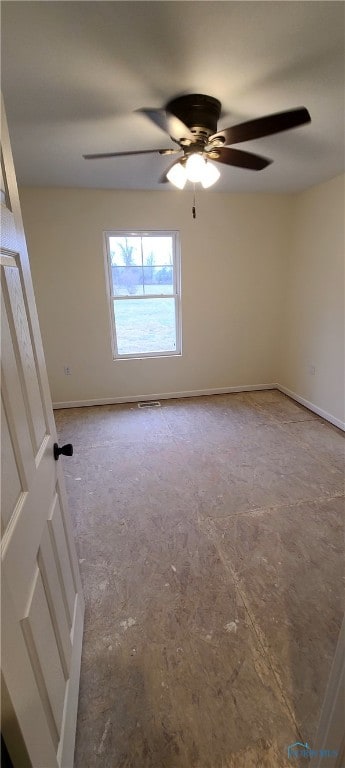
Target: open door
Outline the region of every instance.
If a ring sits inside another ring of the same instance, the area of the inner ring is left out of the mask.
[[[340,632],[323,703],[316,738],[314,754],[310,763],[310,768],[322,768],[325,764],[330,768],[344,768],[345,764],[345,617],[344,615]]]
[[[2,576],[2,641],[1,674],[6,695],[1,728],[15,768],[28,762],[35,768],[73,768],[73,759],[78,698],[84,607],[79,570],[68,511],[61,461],[54,461],[55,425],[35,302],[5,113],[2,105],[1,163],[2,167],[1,216],[1,444],[2,452],[1,556]],[[11,743],[21,744],[24,757],[20,762],[11,752]]]

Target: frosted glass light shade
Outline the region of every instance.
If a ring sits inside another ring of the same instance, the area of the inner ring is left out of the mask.
[[[177,163],[170,169],[166,175],[168,179],[172,184],[180,189],[184,188],[187,178],[186,171],[184,167],[179,163]]]
[[[180,189],[183,189],[187,180],[194,182],[200,182],[204,188],[210,187],[219,179],[220,175],[218,168],[199,153],[194,153],[189,156],[185,165],[180,162],[175,164],[166,174],[168,179],[172,184]]]
[[[213,185],[220,177],[220,173],[217,167],[212,163],[206,161],[204,170],[203,171],[201,181],[203,188],[207,188]]]
[[[186,164],[186,171],[187,179],[193,182],[199,182],[203,176],[204,170],[206,163],[205,159],[198,153],[192,153],[188,158]]]

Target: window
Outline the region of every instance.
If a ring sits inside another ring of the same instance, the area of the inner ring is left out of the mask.
[[[154,357],[162,355],[176,355],[181,353],[180,314],[180,258],[178,233],[165,231],[137,232],[105,232],[111,321],[113,336],[113,358]]]

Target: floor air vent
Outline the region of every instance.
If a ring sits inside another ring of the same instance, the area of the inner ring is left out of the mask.
[[[162,404],[158,401],[145,401],[143,402],[139,402],[138,404],[138,408],[145,408],[160,407],[161,405]]]

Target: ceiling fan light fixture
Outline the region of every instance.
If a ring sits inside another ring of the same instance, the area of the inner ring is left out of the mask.
[[[206,161],[201,180],[202,185],[205,189],[213,185],[220,177],[220,173],[217,167],[212,163]]]
[[[186,171],[184,167],[181,163],[177,163],[167,172],[166,177],[173,185],[182,190],[185,185],[187,180],[187,176]]]

